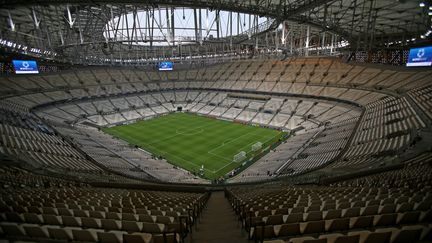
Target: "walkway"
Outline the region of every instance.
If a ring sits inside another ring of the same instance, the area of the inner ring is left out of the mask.
[[[191,243],[244,243],[248,242],[246,233],[242,230],[239,222],[228,200],[224,196],[224,192],[213,192],[207,204],[207,206],[204,210],[201,217],[201,222],[198,223],[198,230],[193,232]]]

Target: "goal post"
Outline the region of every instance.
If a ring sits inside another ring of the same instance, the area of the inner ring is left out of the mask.
[[[261,142],[257,142],[251,146],[252,151],[256,152],[257,151],[261,149],[263,144]]]
[[[246,160],[246,152],[244,151],[239,152],[238,154],[234,155],[233,160],[235,162],[242,162],[245,158]]]

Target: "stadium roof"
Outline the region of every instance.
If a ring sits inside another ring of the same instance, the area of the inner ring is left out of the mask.
[[[77,53],[82,53],[89,57],[102,58],[132,58],[144,48],[125,44],[124,42],[110,45],[104,35],[108,21],[125,14],[146,11],[150,13],[156,9],[169,7],[173,9],[186,8],[231,11],[250,14],[263,17],[269,17],[268,24],[252,26],[253,35],[258,37],[260,33],[275,33],[278,25],[284,21],[289,24],[288,28],[295,29],[295,25],[309,25],[317,35],[324,32],[336,34],[349,42],[352,49],[370,49],[396,43],[403,44],[414,39],[429,38],[431,26],[431,1],[387,0],[231,0],[152,0],[148,1],[122,0],[71,0],[67,1],[53,0],[1,0],[0,23],[1,39],[33,48],[48,55],[64,56],[70,58]],[[202,43],[195,39],[197,46],[187,51],[198,54],[214,49],[225,48],[220,43],[226,43],[233,44],[233,39],[222,36],[212,42],[218,41],[219,45],[202,47]],[[165,48],[163,51],[156,51],[152,54],[146,52],[146,57],[169,56],[170,50]],[[251,38],[250,32],[247,38],[238,38],[235,43],[241,43]],[[194,16],[195,21],[205,18]],[[237,25],[235,21],[231,20],[230,25]],[[167,23],[170,16],[167,9]],[[297,35],[304,35],[300,30]],[[83,61],[74,59],[75,63]],[[173,27],[172,33],[176,32]]]

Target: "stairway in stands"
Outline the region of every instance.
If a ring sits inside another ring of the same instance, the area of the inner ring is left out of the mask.
[[[206,208],[202,211],[201,221],[198,225],[198,229],[193,232],[191,243],[218,243],[222,242],[227,243],[238,243],[247,242],[247,234],[243,231],[235,213],[227,200],[224,196],[224,192],[213,192],[209,200],[208,200]]]

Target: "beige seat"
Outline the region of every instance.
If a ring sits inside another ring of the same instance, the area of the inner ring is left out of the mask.
[[[124,234],[123,237],[123,242],[126,243],[150,243],[152,240],[152,234],[144,233],[134,233],[132,234]]]
[[[328,241],[325,239],[317,239],[313,237],[309,236],[304,236],[306,237],[291,238],[289,241],[289,243],[325,243]]]
[[[361,216],[365,216],[374,215],[378,214],[379,206],[377,205],[373,205],[375,206],[369,206],[362,208],[361,212]]]
[[[138,215],[131,213],[122,213],[122,220],[131,221],[138,221]]]
[[[353,232],[349,232],[348,235],[349,236],[355,235],[359,235],[360,239],[359,238],[359,243],[386,243],[390,242],[391,232],[379,232],[361,231],[357,231]]]
[[[62,220],[60,216],[52,215],[43,214],[42,216],[44,223],[44,224],[49,225],[62,225]]]
[[[413,224],[419,222],[420,217],[421,213],[418,211],[409,211],[411,212],[400,213],[398,214],[397,223],[398,224]]]
[[[180,240],[177,234],[171,233],[167,234],[159,234],[153,235],[153,242],[156,243],[176,243],[180,241]]]
[[[396,223],[397,218],[397,214],[395,213],[393,213],[391,214],[375,215],[374,218],[373,225],[376,226],[386,226],[395,225]]]
[[[72,216],[73,214],[72,215],[72,210],[65,208],[57,208],[58,212],[58,215],[61,216]]]
[[[1,228],[3,233],[6,235],[11,236],[26,236],[26,233],[21,225],[16,224],[18,223],[6,222],[1,222],[0,225]]]
[[[72,231],[73,237],[75,241],[96,242],[98,242],[98,238],[97,233],[101,231],[102,230],[89,229],[85,230],[77,229],[73,229]]]
[[[290,223],[294,223],[303,222],[303,213],[292,213],[294,214],[289,214],[287,218],[286,217],[285,222],[286,224]]]
[[[61,216],[63,224],[63,225],[73,227],[81,227],[81,219],[77,217],[69,216]]]
[[[20,214],[16,212],[6,212],[5,215],[8,222],[24,223],[24,219],[21,214]]]
[[[97,232],[98,240],[99,242],[104,243],[119,243],[123,242],[123,235],[127,233],[125,232],[112,231],[108,232]]]
[[[88,217],[90,216],[88,211],[84,210],[76,209],[71,210],[73,211],[73,216],[78,217]]]
[[[92,218],[81,218],[81,224],[83,228],[93,228],[98,229],[96,228],[101,228],[101,221],[100,219]]]
[[[122,230],[127,232],[130,233],[137,232],[141,232],[143,227],[143,223],[142,222],[132,221],[122,221]]]
[[[49,238],[49,233],[47,227],[33,224],[24,224],[22,226],[25,231],[27,235],[33,238]]]
[[[156,222],[158,223],[167,224],[172,223],[174,220],[174,218],[167,216],[157,216],[156,218]]]
[[[304,215],[304,221],[317,221],[322,220],[322,212],[320,211],[316,211],[312,212],[306,213]]]
[[[380,214],[393,213],[396,211],[396,205],[392,204],[387,204],[382,206],[381,206],[379,210],[379,212]]]
[[[24,220],[26,223],[37,224],[43,224],[43,221],[42,216],[39,215],[35,213],[25,213],[23,214]]]
[[[361,217],[356,217],[350,218],[350,229],[363,228],[367,228],[372,226],[373,225],[373,221],[374,217],[372,216],[359,216]]]
[[[302,233],[303,234],[307,234],[324,232],[325,230],[325,221],[321,220],[319,221],[312,221],[301,223],[300,224],[300,229]]]
[[[324,214],[324,219],[328,220],[329,219],[334,219],[341,218],[342,212],[340,209],[333,209],[326,211]]]
[[[115,220],[111,219],[101,219],[101,224],[103,229],[108,230],[119,230],[121,229],[121,225],[120,221]]]
[[[144,222],[143,225],[142,232],[149,233],[160,233],[164,232],[165,226],[164,224],[152,223],[148,223]]]
[[[269,225],[273,225],[282,224],[284,223],[283,215],[279,214],[277,215],[271,215],[266,218],[265,223],[265,224]]]
[[[107,219],[120,220],[121,220],[121,214],[116,212],[106,212],[105,214],[105,218]]]
[[[274,231],[274,229],[272,225],[269,225],[265,226],[259,226],[251,228],[249,234],[250,232],[250,238],[255,239],[259,239],[263,238],[264,239],[268,238],[272,238],[275,236]]]
[[[274,225],[274,230],[275,236],[279,237],[288,236],[300,235],[301,231],[300,230],[300,223],[294,223],[290,224]]]
[[[359,239],[359,235],[353,235],[351,236],[345,235],[338,233],[335,233],[333,234],[320,235],[319,238],[322,239],[327,239],[327,243],[358,243]]]
[[[67,228],[58,228],[48,227],[48,231],[50,236],[50,238],[61,240],[71,241],[73,239],[72,230]]]
[[[105,212],[97,211],[89,211],[89,216],[93,218],[104,219],[105,219]]]
[[[154,216],[143,214],[139,214],[138,217],[139,217],[139,221],[142,222],[155,222],[156,218],[156,216]]]
[[[337,218],[339,219],[326,220],[326,231],[332,232],[333,231],[341,231],[348,230],[350,226],[350,219],[348,218]]]

